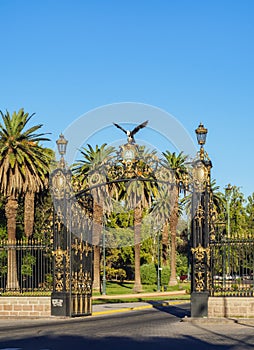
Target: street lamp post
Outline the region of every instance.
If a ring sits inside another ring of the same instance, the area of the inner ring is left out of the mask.
[[[225,189],[225,191],[227,206],[227,237],[229,241],[231,235],[230,218],[230,212],[231,196],[231,192],[233,188],[230,183],[229,183]],[[226,273],[229,274],[230,274],[230,247],[228,243],[228,250],[227,254],[228,260],[228,264]],[[225,259],[224,262],[223,267],[224,271],[225,271]],[[225,272],[224,272],[223,276],[223,280],[225,280]],[[225,286],[225,281],[224,284]]]
[[[228,184],[226,188],[225,189],[226,198],[227,204],[227,235],[229,239],[230,237],[230,211],[231,197],[231,193],[233,186],[232,188],[231,184]]]
[[[64,168],[65,167],[65,163],[64,156],[65,156],[68,142],[64,137],[65,136],[61,133],[59,136],[59,138],[56,142],[58,149],[58,151],[61,157],[59,163],[60,168]]]
[[[160,283],[160,273],[161,269],[160,264],[160,230],[158,230],[157,235],[157,261],[158,259],[157,266],[157,292],[160,292],[161,288]]]
[[[103,241],[102,244],[103,242],[103,270],[102,287],[102,295],[106,295],[106,257],[105,240],[105,231],[104,218],[103,220],[103,233],[102,237]]]

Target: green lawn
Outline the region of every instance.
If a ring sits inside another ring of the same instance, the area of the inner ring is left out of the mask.
[[[151,300],[151,297],[142,297],[137,293],[133,292],[134,282],[122,282],[124,283],[116,282],[112,282],[107,281],[106,286],[106,295],[111,296],[125,294],[130,294],[134,295],[129,298],[103,299],[99,299],[93,300],[93,304],[104,303],[129,302],[144,301]],[[173,296],[156,296],[152,297],[152,300],[189,300],[191,296],[187,293],[190,288],[190,283],[180,283],[179,285],[172,287],[167,287],[167,291],[171,291],[186,290],[186,294]],[[148,293],[157,292],[157,285],[143,285],[143,292]],[[93,295],[98,297],[102,294],[98,293],[93,293]]]

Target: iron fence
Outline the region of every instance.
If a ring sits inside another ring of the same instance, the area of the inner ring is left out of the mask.
[[[29,239],[22,240],[4,240],[0,241],[0,293],[16,292],[20,293],[31,292],[48,292],[52,290],[53,281],[52,256],[52,243],[49,239],[48,241]]]
[[[225,232],[216,235],[216,239],[211,242],[210,241],[211,264],[211,283],[210,294],[213,296],[235,296],[239,297],[243,296],[254,296],[254,235],[250,232],[239,233],[228,236]]]

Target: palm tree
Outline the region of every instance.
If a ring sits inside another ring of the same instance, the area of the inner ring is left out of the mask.
[[[168,245],[169,239],[168,234],[169,226],[170,208],[171,210],[170,196],[169,185],[164,183],[158,183],[158,192],[153,206],[151,211],[151,215],[153,219],[153,223],[155,231],[162,230],[162,265],[165,266],[167,265],[168,255]],[[159,176],[157,178],[159,181]]]
[[[223,194],[220,190],[220,186],[217,185],[215,179],[212,179],[210,184],[212,196],[213,206],[217,216],[223,212],[224,212],[224,208],[226,207],[226,199],[224,193]]]
[[[178,155],[174,152],[172,153],[168,150],[165,152],[163,152],[164,160],[164,166],[173,172],[174,179],[174,183],[171,185],[169,185],[170,189],[170,211],[169,224],[171,236],[171,261],[170,272],[171,270],[170,276],[169,285],[177,285],[176,272],[176,240],[177,226],[180,212],[179,209],[179,198],[181,187],[184,177],[187,173],[187,169],[185,164],[187,157],[185,154],[184,156],[182,151]]]
[[[24,201],[24,232],[26,237],[30,237],[33,233],[34,225],[34,221],[35,207],[34,209],[35,201],[35,194],[39,192],[44,188],[40,186],[36,188],[31,187],[27,190],[25,194]],[[48,176],[50,170],[49,167],[50,163],[52,162],[54,157],[54,153],[52,149],[44,148],[44,152],[46,157],[47,157],[47,167],[45,168],[45,172],[48,168],[47,174],[48,175],[42,178],[41,179],[44,183],[45,190],[48,186]]]
[[[126,202],[127,208],[134,208],[134,239],[135,261],[135,281],[133,290],[137,292],[143,291],[142,290],[140,271],[140,252],[141,232],[141,228],[143,208],[150,206],[153,198],[155,198],[157,191],[157,187],[155,181],[155,176],[154,169],[157,165],[157,159],[154,150],[152,152],[143,147],[137,147],[138,153],[138,161],[135,165],[134,169],[133,178],[138,177],[142,178],[142,180],[129,181],[126,186],[125,200]],[[153,181],[142,181],[147,179]]]
[[[105,185],[101,186],[99,185],[107,182],[108,163],[113,157],[114,147],[109,146],[105,143],[100,147],[96,145],[95,149],[89,144],[81,149],[81,154],[83,158],[73,165],[73,172],[79,182],[82,189],[91,187],[91,192],[93,199],[93,234],[92,232],[93,240],[94,260],[93,269],[93,291],[100,291],[100,241],[104,214],[110,205],[111,204],[104,199],[109,199],[108,190],[108,186]]]
[[[43,189],[47,182],[47,178],[49,171],[50,158],[48,153],[43,147],[39,145],[39,141],[48,141],[48,138],[42,137],[46,134],[39,134],[35,133],[42,125],[36,125],[25,130],[28,123],[34,114],[30,115],[20,108],[18,113],[14,112],[11,117],[8,111],[4,114],[0,111],[3,121],[0,125],[0,190],[3,195],[7,197],[5,209],[7,224],[8,240],[14,242],[16,238],[16,219],[18,204],[18,197],[27,193],[34,193]],[[8,252],[8,266],[7,289],[14,289],[18,288],[18,283],[16,265],[16,251],[11,248]]]

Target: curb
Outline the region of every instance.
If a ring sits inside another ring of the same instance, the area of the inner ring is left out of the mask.
[[[254,320],[249,318],[250,319],[238,318],[227,318],[223,317],[219,318],[215,318],[211,317],[212,318],[206,317],[202,317],[198,318],[192,317],[185,317],[180,320],[183,322],[192,323],[190,324],[198,325],[202,324],[203,325],[211,325],[215,324],[219,325],[224,324],[237,324],[242,325],[249,326],[253,327],[254,323]]]
[[[138,310],[153,308],[155,306],[151,305],[143,305],[145,306],[133,307],[117,309],[113,310],[101,311],[92,312],[92,316],[101,315],[117,313],[133,311]]]
[[[162,292],[156,293],[158,292],[146,293],[124,294],[108,295],[104,295],[92,296],[92,300],[96,300],[100,299],[101,300],[106,299],[104,300],[111,299],[115,299],[138,298],[147,298],[156,296],[163,297],[167,296],[169,297],[181,295],[186,295],[186,291],[184,290],[180,290],[178,291]]]

